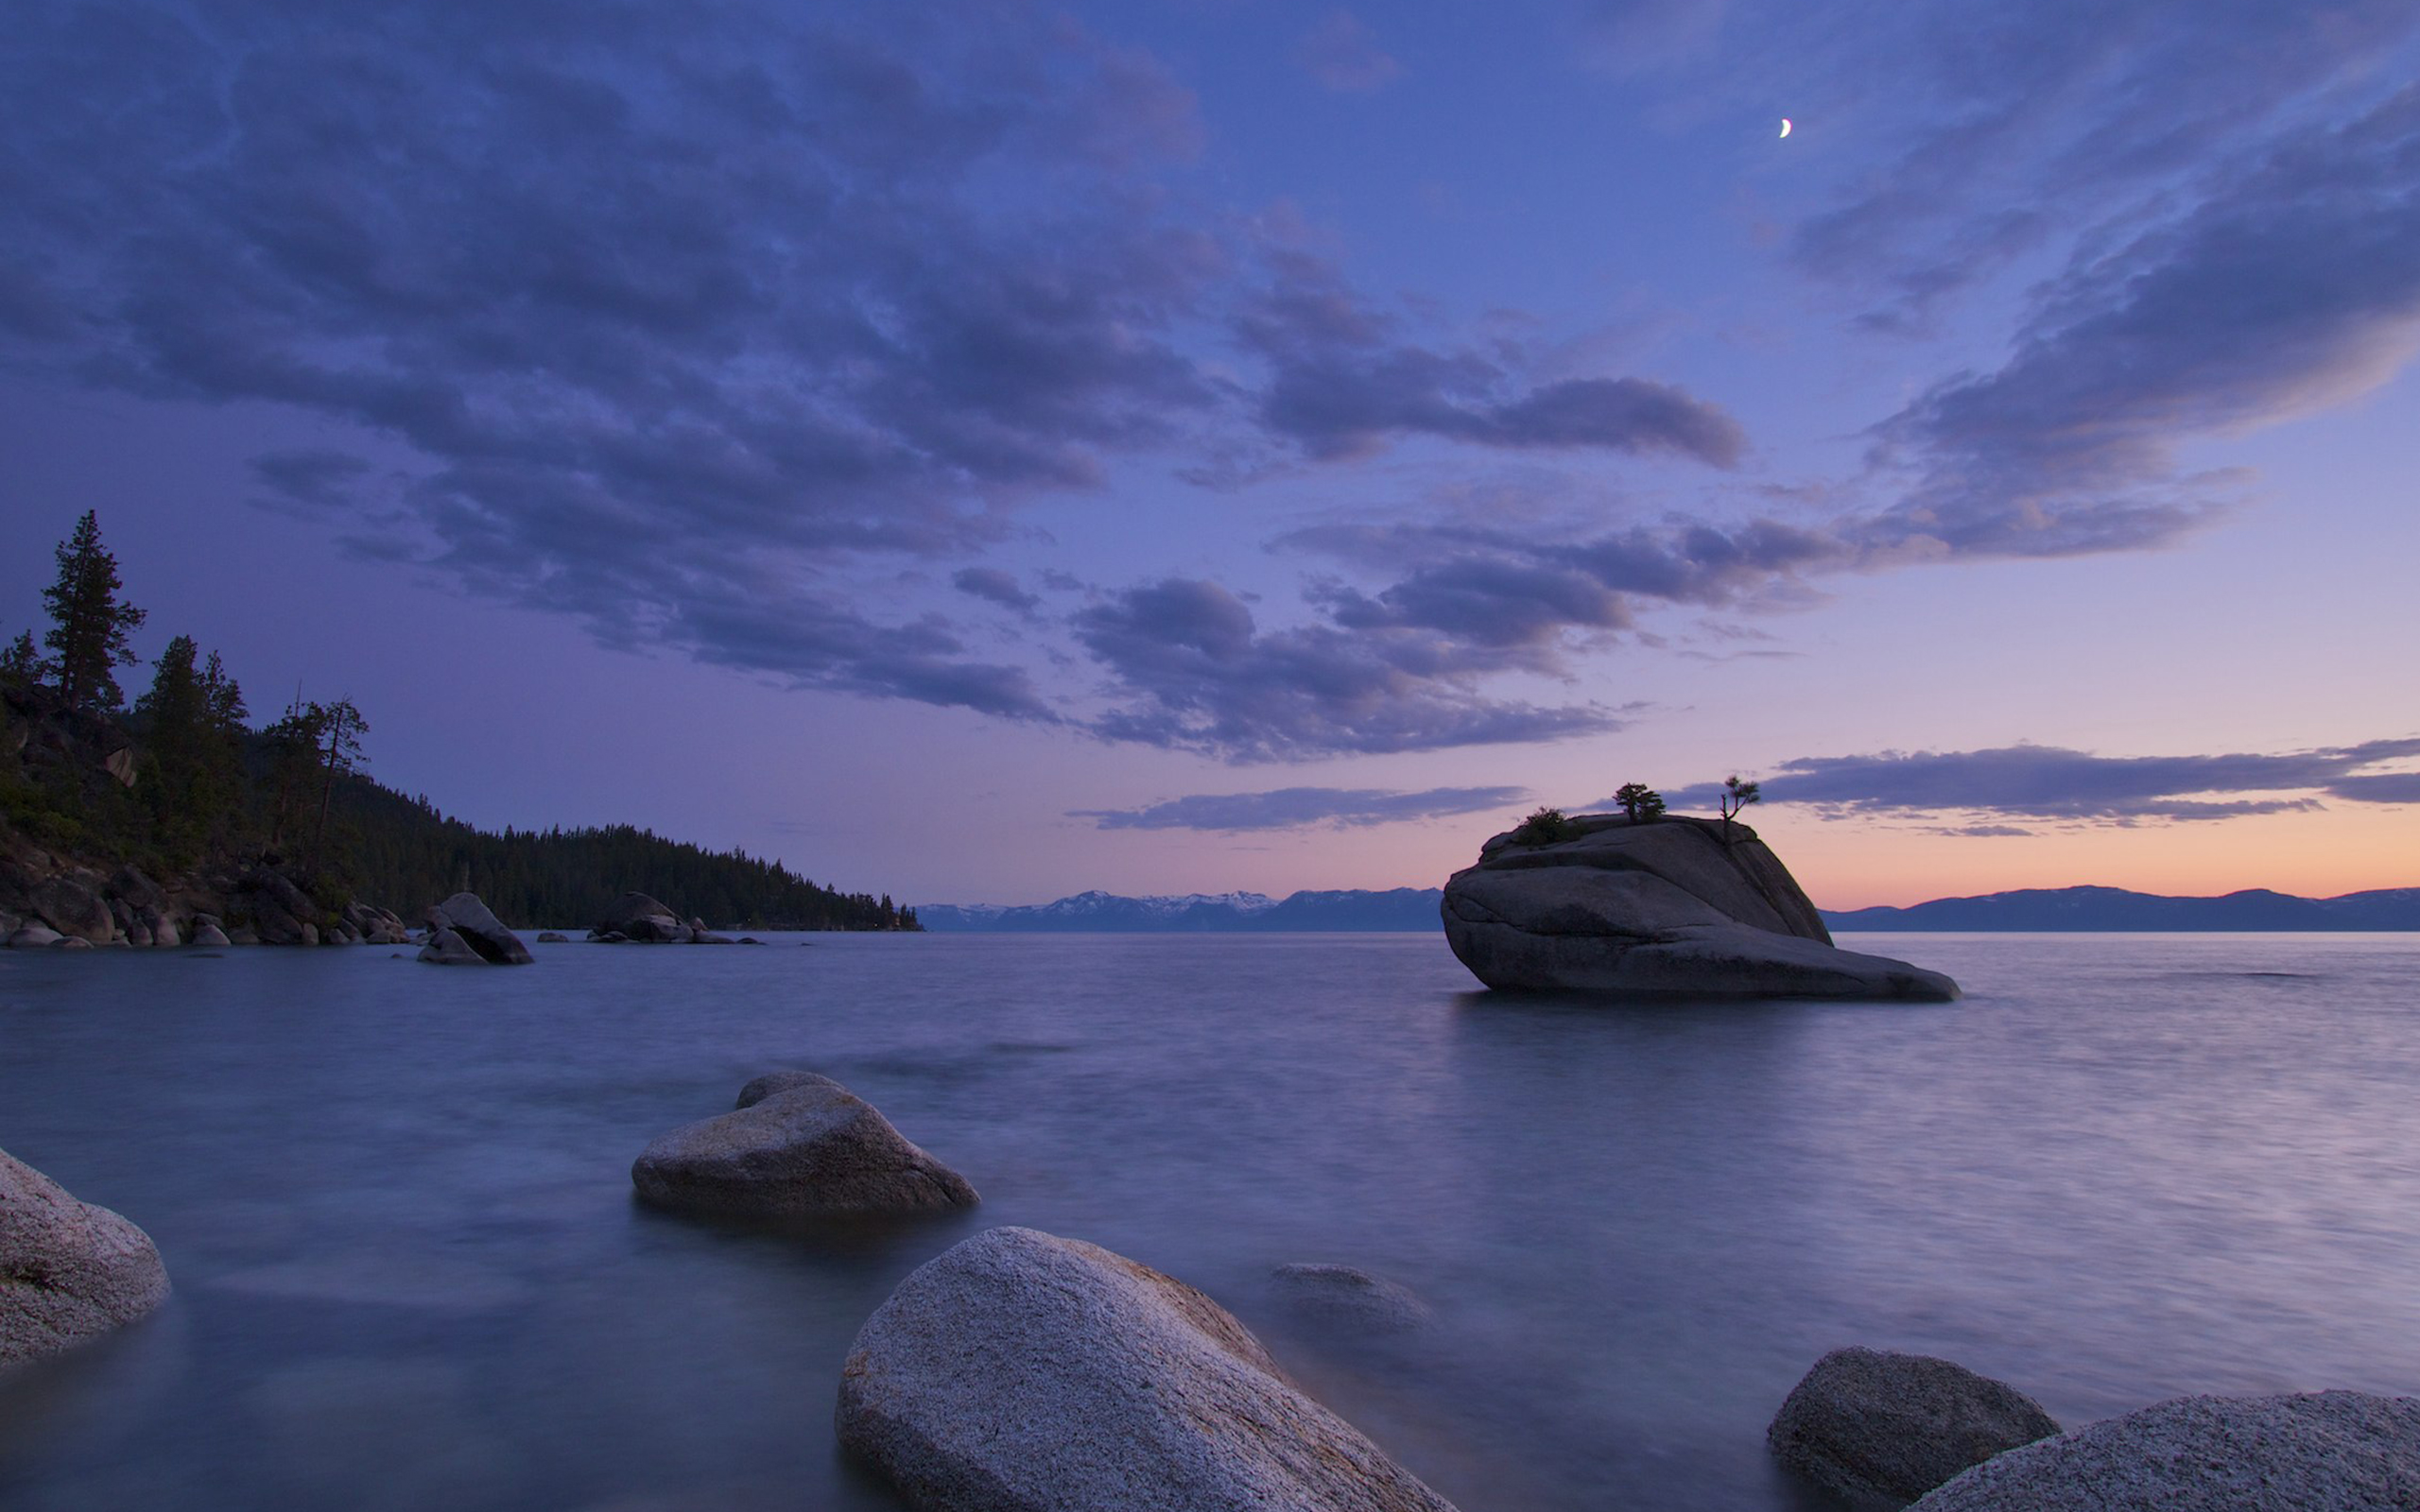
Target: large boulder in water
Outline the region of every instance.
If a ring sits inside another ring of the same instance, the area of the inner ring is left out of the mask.
[[[1820,1360],[1789,1395],[1768,1429],[1768,1446],[1784,1466],[1851,1500],[1905,1504],[1993,1455],[2060,1433],[2059,1425],[2032,1398],[1945,1359],[1851,1347],[1832,1351]]]
[[[1447,940],[1458,957],[1489,988],[1646,995],[1953,1000],[1959,988],[1948,977],[1898,960],[1836,949],[1816,910],[1774,854],[1746,826],[1674,816],[1634,823],[1617,816],[1586,816],[1571,822],[1576,838],[1533,845],[1506,833],[1487,841],[1478,863],[1450,878],[1440,904]]]
[[[628,892],[615,901],[589,934],[591,940],[617,935],[621,940],[638,942],[691,943],[697,932],[664,903],[645,893]]]
[[[1172,1278],[1095,1246],[1019,1228],[996,1228],[961,1243],[908,1276],[859,1331],[844,1366],[836,1423],[842,1445],[877,1468],[919,1512],[1452,1512],[1450,1504],[1349,1425],[1288,1383],[1259,1341],[1206,1296]]]
[[[1913,1503],[1912,1512],[2408,1512],[2420,1505],[2420,1400],[2335,1391],[2241,1399],[2182,1398],[2003,1453],[1967,1470]]]
[[[964,1178],[907,1139],[877,1110],[838,1083],[811,1074],[792,1074],[799,1079],[737,1109],[670,1131],[648,1145],[632,1166],[632,1181],[642,1198],[663,1207],[734,1216],[785,1218],[910,1213],[976,1205],[978,1194]]]
[[[535,959],[526,944],[495,917],[475,894],[461,891],[432,907],[426,915],[433,947],[442,944],[438,937],[450,932],[481,961],[492,964],[530,964]],[[422,959],[430,958],[424,950]]]
[[[0,1366],[58,1352],[146,1314],[166,1297],[169,1284],[156,1248],[139,1228],[112,1211],[78,1201],[45,1177],[0,1150]]]

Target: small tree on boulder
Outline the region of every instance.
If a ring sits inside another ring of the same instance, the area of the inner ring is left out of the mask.
[[[1661,816],[1666,811],[1665,801],[1656,791],[1640,782],[1630,782],[1622,785],[1616,793],[1615,799],[1633,824],[1651,821]]]
[[[1743,782],[1735,774],[1725,780],[1723,793],[1719,796],[1720,813],[1726,843],[1731,839],[1731,820],[1746,807],[1761,801],[1760,785],[1757,782]]]
[[[1512,843],[1527,845],[1547,845],[1559,843],[1579,837],[1579,827],[1559,810],[1551,807],[1541,807],[1529,816],[1512,833]]]

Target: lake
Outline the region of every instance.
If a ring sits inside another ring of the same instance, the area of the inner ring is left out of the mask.
[[[1202,1287],[1256,1330],[1296,1379],[1469,1512],[1797,1512],[1828,1504],[1770,1468],[1763,1427],[1817,1356],[1848,1342],[1944,1355],[2029,1391],[2069,1426],[2188,1392],[2420,1391],[2420,936],[1843,936],[1842,943],[1950,971],[1969,992],[1958,1005],[1594,1005],[1479,991],[1436,936],[774,936],[764,949],[538,946],[534,968],[433,971],[384,949],[0,954],[0,1146],[149,1231],[177,1288],[154,1317],[94,1348],[0,1376],[0,1506],[743,1512],[899,1505],[836,1452],[830,1417],[853,1332],[906,1272],[981,1227],[1015,1223],[1103,1245]],[[982,1191],[972,1214],[825,1238],[703,1224],[634,1206],[627,1169],[657,1133],[726,1109],[749,1076],[794,1066],[839,1078]],[[1435,1310],[1426,1330],[1368,1339],[1289,1315],[1269,1272],[1288,1262],[1344,1262],[1404,1282]]]

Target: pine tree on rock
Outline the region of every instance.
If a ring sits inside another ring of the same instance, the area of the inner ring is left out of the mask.
[[[102,546],[95,511],[87,510],[70,539],[54,549],[60,576],[42,594],[54,625],[43,642],[51,651],[62,699],[69,707],[112,712],[122,707],[123,695],[114,679],[113,668],[136,662],[128,638],[146,620],[145,610],[120,602],[117,595],[122,586],[114,558]]]

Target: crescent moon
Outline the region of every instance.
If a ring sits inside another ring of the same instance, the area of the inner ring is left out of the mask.
[[[1783,118],[1778,135],[1782,138],[1787,138],[1792,131],[1792,122],[1788,118]]]

